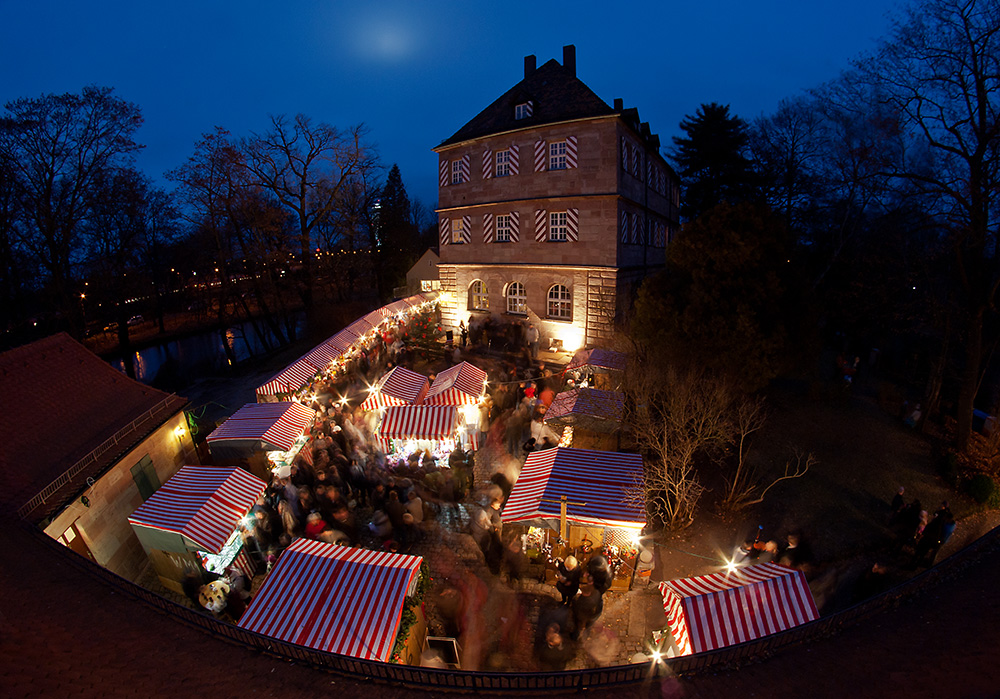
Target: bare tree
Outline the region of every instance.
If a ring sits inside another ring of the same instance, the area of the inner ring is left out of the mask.
[[[667,368],[654,364],[630,367],[625,373],[626,420],[646,458],[643,482],[630,489],[628,496],[632,502],[642,502],[652,517],[659,519],[667,529],[680,529],[691,525],[704,487],[699,477],[696,458],[726,445],[730,434],[729,413],[733,395],[729,386],[719,378],[698,373]]]
[[[759,478],[755,475],[745,480],[745,486],[743,490],[737,493],[738,497],[732,501],[730,511],[736,511],[752,505],[762,503],[769,490],[779,483],[786,480],[800,478],[806,475],[811,467],[817,463],[816,457],[811,453],[805,453],[796,448],[793,453],[793,457],[786,462],[782,474],[773,478],[768,482]]]
[[[300,293],[307,310],[312,308],[314,278],[313,239],[319,225],[338,210],[346,186],[356,182],[361,174],[378,168],[378,156],[373,146],[366,142],[367,130],[359,125],[343,131],[324,123],[314,125],[308,117],[300,114],[290,120],[284,116],[271,117],[271,130],[263,134],[253,136],[244,142],[248,156],[247,165],[257,182],[266,189],[292,214],[296,224],[299,246],[301,278]]]
[[[752,496],[758,486],[758,478],[753,466],[747,461],[752,436],[763,427],[766,421],[766,415],[763,398],[744,398],[739,400],[735,410],[735,417],[730,438],[735,447],[735,463],[731,475],[724,474],[725,492],[719,507],[727,513],[740,509],[747,498]]]

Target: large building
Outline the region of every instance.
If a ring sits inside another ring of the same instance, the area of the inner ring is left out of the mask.
[[[540,329],[545,345],[556,339],[567,350],[602,344],[643,278],[664,267],[666,246],[678,224],[678,179],[659,152],[659,139],[639,117],[636,109],[624,109],[620,98],[611,107],[576,77],[575,46],[565,46],[562,65],[554,59],[537,68],[535,55],[525,57],[524,78],[434,150],[439,156],[439,208],[441,305],[443,322],[449,329],[483,314],[533,323]]]

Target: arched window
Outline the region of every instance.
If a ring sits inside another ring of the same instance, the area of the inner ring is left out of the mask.
[[[564,320],[572,320],[572,298],[569,288],[558,284],[551,287],[548,292],[547,299],[547,314],[549,318]]]
[[[526,296],[524,286],[519,282],[516,281],[509,284],[506,291],[506,305],[507,313],[512,314],[523,315],[527,315]]]
[[[480,280],[474,280],[469,288],[469,294],[468,305],[470,310],[489,310],[489,300],[487,288],[484,282]]]

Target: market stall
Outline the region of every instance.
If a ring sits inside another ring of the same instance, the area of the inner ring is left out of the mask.
[[[818,619],[818,611],[803,573],[774,563],[735,568],[731,571],[659,583],[668,624],[679,655],[704,652],[752,640],[788,629]]]
[[[439,373],[430,387],[422,403],[426,405],[477,405],[485,396],[485,391],[487,384],[487,376],[486,372],[464,361]]]
[[[528,528],[524,535],[525,550],[531,557],[545,558],[570,554],[584,560],[593,552],[602,549],[615,574],[613,589],[626,589],[630,586],[638,552],[639,534],[646,521],[644,507],[628,496],[627,491],[641,484],[643,469],[641,455],[558,447],[529,454],[500,515],[503,522],[523,525]]]
[[[562,437],[558,446],[575,446],[579,448],[604,449],[616,448],[624,411],[624,393],[588,388],[578,388],[558,393],[544,415],[544,423],[556,428],[562,428]]]
[[[306,539],[297,539],[282,554],[239,622],[239,626],[247,630],[318,650],[346,655],[360,659],[418,664],[426,628],[419,604],[407,605],[407,598],[412,598],[417,591],[422,557],[333,545]],[[400,643],[400,653],[393,657],[404,610],[408,605],[415,616]]]
[[[184,574],[199,567],[220,575],[233,563],[249,577],[254,575],[253,559],[244,550],[244,541],[241,531],[242,522],[266,488],[265,482],[239,468],[196,466],[188,465],[183,467],[127,518],[164,587],[181,593]]]
[[[375,434],[383,451],[388,455],[405,457],[415,452],[430,451],[436,459],[447,458],[456,447],[478,449],[478,424],[466,422],[464,411],[457,406],[429,405],[410,406],[404,405],[386,407]]]
[[[305,358],[300,358],[277,374],[273,376],[265,383],[256,389],[256,393],[258,402],[278,402],[279,396],[293,394],[314,380],[316,376],[320,374],[325,366],[317,366]]]
[[[294,401],[272,403],[254,403],[245,405],[224,422],[207,437],[208,446],[216,462],[242,465],[266,481],[276,469],[289,466],[308,441],[309,437],[308,430],[315,416],[315,410]]]
[[[395,366],[381,377],[369,390],[369,395],[359,408],[368,411],[386,408],[391,406],[414,405],[420,403],[429,390],[429,383],[427,377],[400,366]]]
[[[572,378],[575,386],[580,387],[594,387],[607,390],[619,388],[621,378],[621,374],[627,368],[627,357],[624,353],[600,348],[578,350],[565,368],[564,373],[567,378]]]

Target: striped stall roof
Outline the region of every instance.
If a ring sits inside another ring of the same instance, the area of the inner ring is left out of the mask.
[[[579,388],[557,394],[544,417],[544,423],[559,425],[578,425],[587,429],[611,432],[617,430],[623,418],[624,410],[624,393],[587,388]]]
[[[387,307],[383,306],[370,312],[361,319],[370,324],[374,327],[378,327],[394,314]]]
[[[343,353],[343,351],[327,342],[323,342],[301,358],[305,362],[316,367],[325,368],[331,363],[340,359]]]
[[[375,330],[376,326],[374,325],[364,318],[359,318],[350,324],[346,329],[347,330],[361,338]]]
[[[400,366],[395,366],[377,381],[368,397],[360,406],[362,410],[373,410],[390,406],[413,405],[419,403],[429,389],[429,383],[427,377]]]
[[[399,438],[404,439],[426,439],[437,440],[455,436],[459,415],[457,407],[438,405],[433,406],[422,405],[418,406],[387,406],[377,433],[381,439]]]
[[[486,372],[464,361],[439,373],[430,387],[423,401],[423,405],[465,405],[478,403],[484,397],[487,378]]]
[[[270,379],[256,390],[257,396],[277,395],[283,393],[293,393],[309,383],[317,373],[321,372],[321,367],[318,367],[302,358],[301,358]]]
[[[394,315],[397,314],[406,312],[412,307],[405,300],[402,299],[395,301],[384,307]]]
[[[421,557],[341,546],[298,538],[283,553],[239,621],[239,626],[247,630],[314,649],[369,660],[387,662],[391,656],[406,597],[414,592],[422,561]]]
[[[271,403],[247,404],[231,416],[207,437],[210,448],[213,443],[228,442],[245,442],[261,441],[261,449],[267,451],[287,451],[292,448],[296,440],[309,426],[315,415],[314,410],[297,402],[279,402]]]
[[[685,655],[707,651],[752,640],[788,629],[818,619],[818,612],[812,594],[802,573],[774,562],[736,568],[733,572],[711,574],[660,583],[659,588],[663,596],[665,612],[680,654]]]
[[[220,553],[242,518],[249,512],[266,488],[265,482],[240,468],[208,467],[185,465],[127,518],[131,524],[176,533],[186,538],[193,548],[216,554]]]
[[[626,369],[626,355],[620,352],[599,348],[577,351],[565,369],[567,371],[585,366],[622,371]]]
[[[559,499],[564,495],[571,501],[585,502],[585,505],[569,505],[567,520],[574,523],[589,525],[640,528],[646,523],[644,508],[627,502],[625,490],[641,481],[643,471],[642,456],[635,454],[558,447],[530,453],[503,509],[501,519],[505,522],[558,519],[560,515]]]

